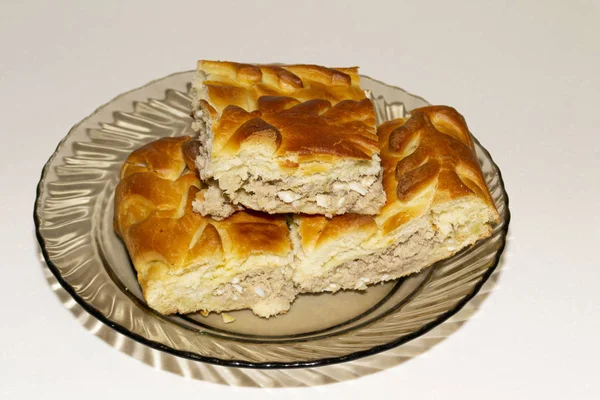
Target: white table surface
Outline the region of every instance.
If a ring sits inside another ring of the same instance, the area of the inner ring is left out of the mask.
[[[241,2],[196,0],[187,2],[163,1],[71,1],[3,1],[0,6],[1,217],[0,244],[1,253],[0,399],[212,398],[259,399],[281,397],[299,399],[307,396],[345,398],[376,396],[396,398],[525,399],[550,398],[573,399],[599,399],[600,319],[600,131],[600,14],[598,2],[588,1],[388,1],[305,1],[301,7],[285,1]],[[197,58],[268,62],[302,62],[341,66],[360,64],[362,73],[406,89],[436,103],[452,105],[465,115],[472,131],[490,151],[503,172],[513,216],[499,284],[472,319],[449,338],[421,356],[382,372],[342,383],[310,388],[260,389],[230,387],[185,378],[153,368],[113,348],[83,328],[49,288],[39,261],[32,217],[35,189],[43,164],[72,125],[121,92],[176,71],[192,69]]]

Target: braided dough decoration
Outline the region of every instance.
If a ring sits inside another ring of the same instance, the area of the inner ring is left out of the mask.
[[[434,106],[415,110],[409,120],[404,124],[394,128],[389,137],[389,149],[392,154],[401,156],[394,171],[398,183],[396,194],[400,201],[408,201],[436,180],[438,184],[437,188],[436,203],[450,198],[474,194],[494,208],[493,202],[489,194],[474,152],[474,145],[463,117],[450,107]],[[388,126],[381,127],[384,136]],[[395,125],[392,121],[391,128]]]
[[[219,114],[229,105],[236,105],[248,111],[257,110],[257,100],[263,96],[277,96],[292,97],[301,102],[317,99],[326,100],[333,104],[343,100],[353,100],[358,101],[366,97],[360,87],[360,80],[357,67],[347,68],[329,68],[313,65],[255,65],[226,62],[200,60],[197,68],[205,72],[207,79],[204,83],[208,90],[208,96],[213,110]]]
[[[388,220],[387,232],[396,228],[404,218],[417,216],[425,211],[424,207],[433,208],[446,202],[463,198],[469,200],[483,202],[489,210],[492,222],[496,222],[499,218],[492,199],[488,191],[476,156],[472,139],[464,119],[455,109],[445,106],[431,106],[414,110],[409,119],[398,119],[383,123],[378,129],[384,173],[383,186],[389,199],[376,220],[382,225]]]

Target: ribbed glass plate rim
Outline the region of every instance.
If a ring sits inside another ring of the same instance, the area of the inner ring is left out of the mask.
[[[40,177],[37,187],[33,215],[37,239],[46,264],[59,283],[76,302],[88,313],[106,325],[118,332],[138,342],[155,349],[177,356],[193,360],[222,366],[248,368],[269,369],[308,368],[329,365],[346,362],[372,355],[394,348],[410,341],[424,334],[444,322],[457,313],[475,296],[497,267],[506,244],[506,238],[511,218],[508,195],[506,191],[501,171],[493,159],[489,151],[474,137],[476,143],[489,161],[498,178],[498,185],[502,192],[505,208],[500,234],[501,240],[492,262],[480,279],[473,287],[472,291],[458,302],[455,307],[443,313],[417,330],[384,344],[375,346],[366,350],[356,351],[343,356],[329,357],[308,361],[286,362],[252,362],[209,357],[186,351],[175,349],[131,331],[126,327],[111,320],[95,307],[80,296],[72,285],[63,277],[59,268],[52,260],[46,248],[46,241],[41,232],[41,219],[39,214],[41,210],[41,198],[43,191],[43,185],[50,167],[70,135],[88,120],[110,104],[129,94],[166,79],[181,74],[187,73],[191,71],[183,71],[174,73],[151,81],[141,86],[122,93],[97,108],[89,115],[73,126],[65,137],[61,140],[43,168]],[[400,88],[363,75],[363,77],[426,103],[424,99]]]

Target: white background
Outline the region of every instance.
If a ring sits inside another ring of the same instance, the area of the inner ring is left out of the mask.
[[[138,1],[3,1],[0,6],[0,182],[1,252],[0,399],[41,398],[181,398],[246,399],[323,397],[352,398],[569,399],[600,398],[598,378],[600,351],[600,217],[600,14],[598,2],[588,1],[340,1]],[[345,383],[306,389],[260,389],[234,388],[196,381],[154,369],[114,349],[83,328],[49,289],[38,259],[32,216],[35,189],[42,166],[71,126],[117,94],[176,71],[193,69],[198,58],[266,62],[303,62],[335,66],[360,65],[362,73],[406,89],[435,103],[452,105],[465,115],[472,131],[491,152],[504,174],[513,217],[500,282],[475,316],[447,340],[417,358],[382,372]]]

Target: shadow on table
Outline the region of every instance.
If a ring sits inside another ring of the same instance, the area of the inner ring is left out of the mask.
[[[186,377],[224,385],[267,388],[282,387],[316,386],[355,379],[397,366],[427,351],[450,336],[475,315],[481,305],[496,287],[499,281],[507,254],[508,237],[504,254],[494,272],[476,295],[458,312],[443,323],[425,334],[398,347],[370,356],[345,363],[313,368],[272,370],[224,367],[186,359],[153,349],[135,341],[119,333],[87,313],[62,287],[48,268],[38,247],[38,253],[46,280],[63,305],[78,319],[85,328],[111,346],[150,366]]]

